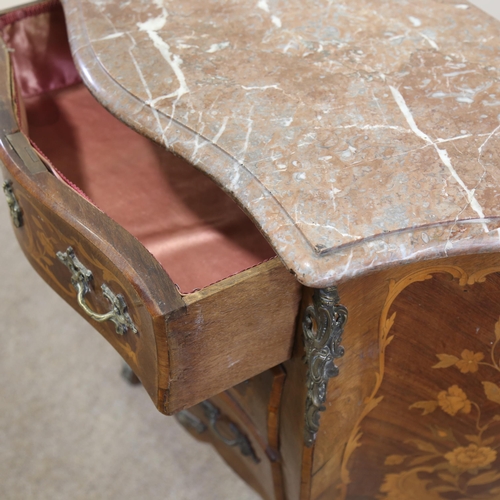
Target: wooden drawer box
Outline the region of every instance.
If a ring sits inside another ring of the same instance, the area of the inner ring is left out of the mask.
[[[214,184],[188,164],[121,124],[92,98],[76,73],[65,37],[64,17],[60,5],[51,1],[13,11],[0,18],[3,40],[0,50],[0,76],[1,114],[0,155],[6,192],[19,244],[36,271],[113,345],[138,376],[160,411],[169,414],[198,403],[290,358],[301,287],[274,255],[267,243],[241,210]],[[48,47],[42,57],[39,47]]]

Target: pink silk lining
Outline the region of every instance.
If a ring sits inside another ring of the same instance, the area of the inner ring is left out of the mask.
[[[106,111],[90,94],[83,83],[69,88],[25,99],[30,136],[63,175],[83,190],[97,206],[141,241],[163,266],[184,293],[203,287],[266,260],[274,255],[264,238],[237,205],[208,178],[181,159],[128,128]]]
[[[2,30],[3,39],[9,47],[14,49],[12,59],[17,81],[23,96],[32,96],[47,91],[61,88],[78,83],[81,79],[74,65],[67,39],[67,35],[62,8],[59,4],[51,1],[44,4],[31,6],[10,13],[0,19],[0,26]]]
[[[26,108],[30,137],[68,181],[76,185],[103,211],[137,238],[159,261],[184,294],[202,288],[257,264],[274,256],[274,252],[250,220],[228,196],[207,177],[182,160],[125,126],[105,110],[90,94],[78,77],[69,53],[63,19],[50,2],[48,12],[19,19],[4,28],[3,37],[14,50],[14,67]],[[41,49],[50,31],[47,53]]]

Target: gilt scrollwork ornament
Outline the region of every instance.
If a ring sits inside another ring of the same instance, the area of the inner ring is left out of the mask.
[[[319,427],[320,417],[320,412],[325,410],[326,395],[328,380],[339,374],[339,370],[334,361],[344,355],[344,348],[340,345],[348,314],[346,307],[340,304],[340,299],[336,286],[322,289],[315,289],[313,296],[313,304],[306,308],[302,325],[304,334],[305,362],[308,366],[307,379],[307,393],[305,419],[305,444],[309,447],[314,444]]]

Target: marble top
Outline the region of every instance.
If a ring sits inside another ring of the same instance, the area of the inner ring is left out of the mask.
[[[470,4],[453,0],[191,0],[125,0],[63,0],[73,54],[86,84],[103,105],[130,126],[183,157],[213,178],[255,221],[283,261],[303,284],[319,288],[389,265],[464,253],[500,251],[500,24]]]

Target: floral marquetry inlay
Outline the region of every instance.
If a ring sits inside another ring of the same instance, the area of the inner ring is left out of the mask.
[[[476,419],[475,426],[470,429],[470,433],[462,436],[453,432],[453,421],[445,422],[450,426],[435,430],[442,439],[443,447],[437,448],[433,443],[417,440],[411,442],[415,447],[415,452],[411,455],[391,455],[386,458],[385,465],[391,466],[406,465],[407,469],[401,472],[387,474],[380,489],[380,500],[401,500],[407,497],[406,488],[421,492],[423,498],[494,499],[500,497],[500,485],[497,484],[486,492],[484,487],[500,481],[500,472],[491,468],[497,457],[497,449],[500,445],[500,439],[494,436],[484,437],[494,422],[500,421],[500,387],[495,383],[488,380],[481,380],[484,390],[483,397],[499,405],[499,413],[493,416],[489,421],[483,422],[481,416],[481,404],[475,401],[481,398],[468,395],[459,385],[452,385],[446,390],[438,393],[435,400],[419,401],[411,405],[409,409],[422,409],[422,418],[435,411],[441,411],[451,417],[455,417],[473,412]],[[500,370],[498,359],[495,349],[500,339],[500,320],[495,324],[494,341],[489,354],[490,362],[484,362],[485,354],[464,349],[459,357],[448,353],[436,355],[440,362],[431,367],[435,369],[458,369],[462,373],[472,376],[484,366],[484,370]],[[482,485],[481,491],[473,491]],[[441,497],[441,493],[449,494]]]
[[[372,460],[365,472],[377,485],[378,493],[373,497],[379,500],[493,500],[500,498],[500,350],[500,311],[490,320],[480,323],[468,322],[468,309],[441,320],[439,308],[435,308],[432,319],[428,319],[420,332],[418,324],[413,326],[414,332],[407,331],[409,336],[421,333],[421,357],[409,361],[419,366],[412,372],[420,386],[406,402],[396,401],[383,382],[388,376],[388,363],[400,356],[405,342],[406,326],[396,334],[397,307],[393,313],[393,303],[410,284],[429,280],[438,274],[449,289],[453,287],[458,306],[461,300],[468,300],[472,294],[465,296],[466,292],[477,292],[490,274],[500,272],[499,267],[469,274],[459,267],[449,266],[422,270],[400,280],[389,282],[389,291],[379,323],[379,367],[372,393],[364,402],[364,408],[348,441],[342,463],[340,498],[349,499],[359,494],[351,476],[364,460]],[[392,422],[404,420],[408,422],[396,430],[397,436],[391,435],[390,416],[384,421],[388,408],[399,414]],[[387,448],[399,452],[382,454],[373,459],[367,457],[380,453],[374,445],[374,437],[386,442]],[[462,331],[440,331],[439,325],[450,324],[460,328],[463,317],[467,320]],[[488,313],[488,305],[479,304],[474,317],[482,317],[482,306]],[[405,300],[414,307],[416,295],[407,294]],[[394,384],[394,365],[390,375]],[[445,346],[440,353],[437,346]],[[418,399],[422,391],[426,397]],[[395,334],[399,343],[396,350]],[[376,434],[382,429],[384,436]],[[413,387],[409,379],[407,387]],[[386,428],[380,427],[382,420]],[[365,451],[356,453],[361,447]],[[436,326],[435,332],[429,325]]]

